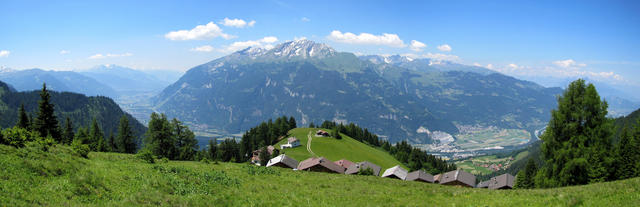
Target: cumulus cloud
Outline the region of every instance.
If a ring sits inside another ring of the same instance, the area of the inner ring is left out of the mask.
[[[64,54],[62,55],[70,53],[70,51],[66,50],[62,50],[58,53],[60,54]]]
[[[563,68],[578,67],[584,67],[587,65],[583,63],[578,63],[575,61],[571,59],[566,59],[568,60],[564,60],[554,61],[553,64]]]
[[[556,61],[551,65],[535,67],[518,65],[514,63],[512,63],[500,66],[495,66],[491,64],[487,65],[487,68],[509,75],[519,77],[537,77],[576,78],[580,78],[589,77],[597,80],[610,81],[624,81],[624,78],[620,75],[612,71],[604,72],[597,72],[585,70],[582,70],[577,67],[579,64],[572,61],[566,61],[562,62]]]
[[[392,47],[405,47],[403,40],[401,40],[397,34],[392,34],[384,33],[381,35],[375,35],[368,33],[361,33],[358,35],[348,32],[343,33],[337,30],[333,30],[327,38],[332,41],[350,44],[357,44],[380,45],[384,45]]]
[[[440,45],[436,48],[439,50],[445,52],[450,52],[452,50],[451,46],[450,46],[447,44],[442,44],[444,45]]]
[[[219,50],[219,52],[228,53],[233,52],[250,47],[257,47],[261,48],[270,49],[274,47],[272,44],[278,41],[278,38],[273,36],[268,36],[258,40],[242,41],[235,42]]]
[[[93,55],[88,58],[89,59],[98,59],[111,58],[124,57],[128,57],[134,55],[131,53],[113,54],[109,53],[105,54],[98,53],[98,54]]]
[[[427,45],[421,42],[416,40],[412,40],[410,45],[410,49],[416,52],[420,52],[421,51],[426,47],[427,47]]]
[[[215,49],[211,46],[209,45],[204,45],[202,46],[196,47],[191,49],[191,51],[200,52],[211,52]]]
[[[302,17],[301,20],[303,22],[307,22],[312,21],[310,19],[306,17]]]
[[[10,51],[5,50],[1,50],[0,53],[0,57],[8,57],[10,53]]]
[[[212,22],[207,23],[209,24],[203,25],[199,25],[194,28],[190,30],[184,30],[172,31],[164,35],[166,39],[173,40],[197,40],[210,39],[218,37],[221,37],[225,39],[230,39],[235,38],[234,36],[224,33],[220,27]]]
[[[519,67],[519,66],[513,63],[511,63],[507,65],[509,68],[514,69],[518,69]]]
[[[256,22],[254,20],[247,22],[245,20],[239,19],[234,19],[224,18],[223,20],[219,22],[221,24],[228,27],[244,28],[245,27],[253,27]]]

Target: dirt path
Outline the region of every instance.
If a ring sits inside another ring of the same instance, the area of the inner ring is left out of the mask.
[[[308,136],[307,149],[310,154],[314,157],[317,157],[313,151],[312,152],[311,147],[312,135],[311,137],[312,132],[310,131],[309,130]]]

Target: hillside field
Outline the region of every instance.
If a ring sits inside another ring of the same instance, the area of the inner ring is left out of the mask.
[[[55,146],[44,152],[37,145],[19,149],[0,144],[0,205],[5,206],[581,206],[640,206],[640,178],[598,184],[550,189],[520,190],[501,190],[474,189],[405,181],[369,176],[347,175],[294,171],[288,169],[259,167],[246,164],[181,161],[172,161],[147,164],[133,155],[112,153],[89,153],[89,159],[76,157],[67,146]]]
[[[289,131],[290,137],[295,137],[300,140],[301,146],[294,148],[288,148],[282,151],[287,155],[299,161],[312,157],[312,156],[307,150],[308,136],[310,131],[312,136],[311,149],[316,156],[324,157],[330,160],[335,161],[342,159],[346,159],[353,162],[368,161],[376,164],[380,166],[384,169],[392,167],[396,165],[400,165],[406,169],[407,167],[402,164],[391,155],[382,149],[376,148],[365,144],[341,133],[343,139],[336,139],[332,137],[315,137],[315,132],[320,128],[297,128]],[[286,137],[273,146],[280,150],[280,144],[286,144],[287,140]],[[322,129],[326,131],[328,129]]]

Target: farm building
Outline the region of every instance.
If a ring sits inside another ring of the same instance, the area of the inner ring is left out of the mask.
[[[480,188],[488,188],[489,184],[490,181],[485,181],[478,183],[479,184],[475,187]]]
[[[329,133],[323,130],[319,130],[316,132],[316,136],[327,137],[331,136],[330,135]]]
[[[252,152],[251,163],[255,164],[259,164],[260,163],[260,159],[259,155],[262,150],[262,147],[261,149],[255,150]],[[266,147],[269,155],[272,156],[275,149],[275,147],[271,145],[270,145]]]
[[[317,172],[326,172],[343,174],[344,172],[344,168],[327,159],[323,157],[319,157],[317,158],[313,157],[300,162],[297,169],[300,170],[312,171]]]
[[[355,164],[354,163],[350,161],[345,159],[340,159],[342,160],[335,161],[334,163],[346,169],[348,169],[351,165]]]
[[[468,187],[475,187],[476,185],[476,179],[474,175],[465,171],[459,169],[457,170],[448,172],[441,175],[439,183],[443,185],[454,185]]]
[[[287,140],[287,144],[284,144],[280,146],[281,149],[290,148],[292,148],[300,146],[300,142],[297,138],[293,137],[289,137]]]
[[[296,169],[298,165],[298,161],[294,159],[283,154],[280,155],[271,159],[266,166],[268,167],[275,166],[279,167]]]
[[[418,170],[408,173],[405,180],[412,181],[416,181],[433,183],[434,181],[434,176],[422,170]]]
[[[385,171],[382,175],[381,177],[394,178],[398,179],[403,180],[405,179],[407,175],[407,171],[398,165],[395,166],[386,170]]]
[[[369,168],[373,171],[373,175],[378,176],[381,170],[381,167],[369,162],[365,161],[351,165],[345,172],[345,174],[356,174],[362,170]]]
[[[487,188],[492,189],[512,189],[514,185],[514,183],[515,177],[507,173],[494,177],[487,181],[481,182],[483,183],[487,182]]]

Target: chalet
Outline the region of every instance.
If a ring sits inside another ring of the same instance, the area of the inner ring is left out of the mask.
[[[282,150],[283,149],[288,148],[292,148],[300,146],[300,142],[297,138],[293,137],[289,137],[287,140],[287,144],[284,144],[280,146]]]
[[[482,181],[484,182],[480,182],[476,187],[477,188],[488,188],[489,184],[490,181]]]
[[[369,162],[365,161],[351,165],[350,168],[349,166],[345,172],[345,174],[356,174],[362,170],[369,168],[373,171],[373,175],[378,176],[381,170],[381,167]]]
[[[497,171],[500,170],[499,166],[495,164],[491,164],[488,168],[493,171]]]
[[[507,173],[494,177],[487,181],[482,182],[481,184],[486,182],[487,187],[485,188],[492,189],[512,189],[514,185],[514,183],[515,177]]]
[[[266,166],[268,167],[275,166],[285,168],[289,168],[296,169],[298,165],[299,164],[297,160],[294,159],[283,154],[280,155],[271,159]]]
[[[441,175],[439,183],[443,185],[453,185],[467,187],[475,187],[476,185],[476,179],[474,175],[465,171],[459,169],[457,170],[448,172]]]
[[[316,136],[327,137],[331,136],[330,135],[329,133],[323,130],[319,130],[316,132]]]
[[[263,148],[256,150],[255,150],[252,152],[251,163],[255,164],[259,164],[260,163],[260,159],[259,154],[261,153],[262,149]],[[275,149],[275,147],[271,145],[270,144],[267,148],[268,153],[270,156],[274,154],[273,153]]]
[[[318,172],[324,172],[335,173],[344,174],[344,168],[327,159],[323,157],[313,157],[311,158],[310,158],[300,162],[297,168],[298,170],[302,170]]]
[[[354,164],[354,163],[350,161],[345,159],[340,159],[342,160],[335,161],[334,163],[344,168],[344,169],[348,169],[350,166]]]
[[[434,181],[434,176],[422,170],[418,170],[408,173],[405,180],[410,181],[415,181],[433,183]]]
[[[394,178],[398,179],[403,180],[405,179],[407,175],[407,171],[398,165],[395,166],[386,170],[385,171],[382,175],[381,177]]]
[[[436,174],[438,175],[434,175],[434,183],[439,183],[440,181],[441,175],[443,174]]]

